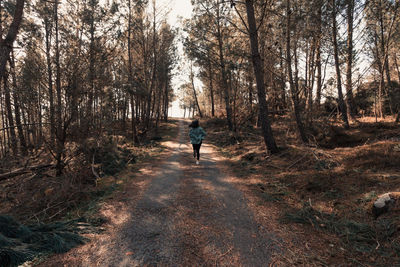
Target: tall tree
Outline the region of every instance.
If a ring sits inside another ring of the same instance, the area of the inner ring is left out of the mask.
[[[341,113],[343,122],[346,129],[349,128],[349,124],[347,114],[347,107],[345,102],[344,102],[342,89],[341,72],[340,70],[339,51],[337,39],[337,28],[336,15],[337,17],[336,6],[337,4],[335,0],[331,0],[331,8],[332,30],[332,38],[334,53],[335,64],[336,74],[337,85],[338,97],[339,106],[340,110],[339,112]]]
[[[346,66],[346,101],[348,117],[354,117],[355,113],[353,95],[353,83],[352,79],[353,65],[353,30],[354,10],[355,0],[347,0],[346,2],[347,8],[346,6],[347,22],[347,43]]]
[[[292,66],[291,53],[291,11],[290,0],[287,0],[286,3],[286,57],[287,71],[290,89],[294,114],[299,135],[302,141],[306,143],[308,141],[304,130],[304,126],[301,117],[299,103],[298,95],[298,91],[295,80],[293,76]]]
[[[128,84],[130,91],[129,90],[130,95],[131,111],[131,122],[132,134],[132,138],[135,144],[139,144],[139,139],[138,139],[136,126],[135,109],[134,88],[133,76],[133,72],[132,67],[133,69],[132,60],[132,19],[131,0],[128,0],[128,44],[127,42],[128,50]]]
[[[274,139],[268,113],[268,108],[266,100],[265,86],[264,81],[264,71],[262,62],[261,57],[259,51],[258,36],[258,32],[255,17],[254,11],[253,0],[246,0],[246,6],[248,26],[250,43],[253,66],[256,79],[258,100],[260,118],[261,122],[262,131],[265,143],[268,149],[271,153],[275,153],[279,152],[279,150]]]
[[[194,80],[193,65],[191,62],[190,71],[190,76],[191,84],[195,101],[200,118],[203,118],[203,114],[202,114],[198,99],[195,87]]]
[[[0,78],[4,77],[6,69],[6,65],[9,58],[9,56],[12,50],[13,44],[16,38],[22,21],[24,8],[25,0],[17,0],[15,7],[14,15],[8,31],[4,39],[1,36],[0,45]]]

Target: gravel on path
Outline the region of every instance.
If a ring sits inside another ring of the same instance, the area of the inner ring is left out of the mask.
[[[167,159],[154,169],[149,183],[140,194],[140,198],[132,203],[126,203],[127,207],[123,208],[127,217],[121,226],[110,227],[100,241],[94,240],[80,249],[74,250],[69,257],[64,255],[64,260],[50,262],[41,266],[52,266],[56,262],[65,266],[269,266],[272,252],[277,249],[273,234],[255,221],[252,211],[248,208],[244,194],[230,182],[230,174],[223,171],[218,166],[222,161],[213,147],[205,142],[201,149],[201,156],[200,165],[196,165],[192,155],[191,146],[188,141],[187,123],[183,119],[179,123],[180,130],[176,142],[170,143],[171,153]],[[118,217],[118,209],[115,209],[109,216]]]

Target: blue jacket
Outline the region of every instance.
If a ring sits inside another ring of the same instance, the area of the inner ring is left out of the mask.
[[[198,128],[190,128],[189,135],[191,144],[200,144],[206,135],[206,132],[200,127],[196,127]]]

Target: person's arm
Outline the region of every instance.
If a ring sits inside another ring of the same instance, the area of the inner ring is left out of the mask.
[[[202,135],[201,139],[205,139],[203,138],[207,135],[203,128],[201,128],[201,135]]]
[[[193,128],[191,128],[189,132],[189,137],[192,139],[194,136],[193,132]]]

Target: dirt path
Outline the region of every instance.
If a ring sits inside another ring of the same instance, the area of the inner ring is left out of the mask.
[[[180,121],[180,129],[177,141],[167,144],[171,152],[169,157],[157,166],[153,166],[152,171],[136,192],[126,192],[126,201],[116,206],[110,207],[103,214],[111,219],[108,230],[100,236],[93,236],[91,242],[64,255],[54,257],[42,265],[48,266],[188,266],[269,266],[271,253],[275,248],[272,234],[255,222],[254,217],[247,205],[243,193],[234,187],[230,181],[230,176],[219,169],[220,159],[213,148],[206,144],[201,147],[201,164],[196,166],[187,139],[187,129],[184,121]]]

